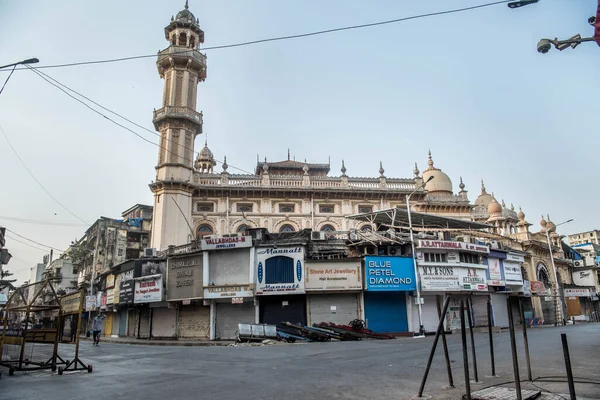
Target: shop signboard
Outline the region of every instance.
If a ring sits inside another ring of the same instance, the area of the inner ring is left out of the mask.
[[[114,304],[118,304],[120,299],[120,290],[121,274],[117,274],[115,278],[115,286],[113,291],[114,299]]]
[[[202,250],[216,250],[237,248],[252,247],[252,236],[234,236],[232,237],[225,237],[207,238],[201,240],[201,244]]]
[[[594,277],[594,270],[590,269],[586,270],[573,271],[572,275],[574,284],[580,286],[594,286],[596,285]]]
[[[525,260],[523,255],[516,254],[512,253],[508,253],[507,256],[506,260],[510,261],[508,262],[519,263],[523,263]]]
[[[462,286],[462,290],[483,291],[488,291],[488,286],[485,278],[485,270],[481,269],[473,268],[460,268],[458,272],[461,277]]]
[[[433,249],[440,250],[461,251],[465,251],[481,253],[489,254],[489,248],[484,245],[463,242],[453,241],[431,240],[418,240],[418,249]]]
[[[106,294],[106,303],[107,305],[111,305],[114,304],[114,289],[110,288],[112,289],[107,289]]]
[[[530,285],[531,291],[532,294],[545,295],[547,291],[545,286],[543,282],[537,281],[530,281]]]
[[[198,252],[196,253],[168,258],[167,263],[167,301],[177,301],[203,298],[203,253]]]
[[[305,294],[304,256],[305,252],[304,247],[298,246],[294,247],[278,247],[256,248],[256,295],[298,294]]]
[[[78,291],[71,294],[65,295],[60,298],[61,313],[65,314],[75,314],[80,312],[82,305],[82,292]]]
[[[411,291],[416,290],[416,281],[414,271],[414,263],[413,258],[407,257],[381,256],[367,256],[365,259],[365,289],[371,291]]]
[[[204,288],[204,298],[214,299],[223,298],[235,298],[252,297],[254,296],[253,289],[253,285],[248,284],[244,285],[220,285],[208,286]]]
[[[108,274],[106,277],[106,287],[107,289],[112,288],[114,287],[115,283],[114,275],[112,274]]]
[[[359,290],[363,289],[361,263],[360,261],[346,262],[335,261],[327,262],[306,262],[306,291],[330,291]]]
[[[422,291],[487,291],[488,287],[484,268],[467,268],[450,265],[419,265],[419,269]]]
[[[488,262],[489,280],[494,281],[498,281],[502,280],[500,259],[496,258],[490,258],[492,257],[488,258]]]
[[[131,269],[120,274],[119,300],[118,303],[121,304],[133,304],[134,296],[134,271],[135,270]]]
[[[85,306],[85,311],[95,311],[97,306],[96,297],[95,295],[88,295],[87,297],[86,295]]]
[[[527,296],[531,296],[532,294],[531,288],[530,281],[527,280],[523,280],[523,284],[522,289],[524,295]]]
[[[101,296],[100,303],[100,310],[104,310],[106,309],[107,301],[107,296],[106,294],[102,294]]]
[[[589,288],[566,288],[565,287],[564,292],[565,297],[589,297],[593,294],[592,293]]]
[[[506,284],[508,286],[522,286],[524,282],[523,279],[520,264],[512,262],[507,261],[509,260],[504,260],[503,264],[504,266],[504,272]]]
[[[157,274],[136,278],[134,280],[134,304],[157,302],[162,301],[163,287],[163,280],[161,274]]]

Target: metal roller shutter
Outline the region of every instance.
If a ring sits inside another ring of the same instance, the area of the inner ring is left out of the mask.
[[[489,298],[489,295],[472,295],[471,297],[473,318],[473,322],[475,327],[487,327],[488,323],[487,316],[487,302]]]
[[[370,292],[366,291],[364,295],[365,307],[365,318],[368,329],[378,332],[387,332],[391,333],[408,332],[408,327],[407,312],[405,298],[405,292]]]
[[[139,323],[139,330],[138,337],[141,338],[148,338],[149,334],[150,309],[148,308],[142,308],[141,311]]]
[[[332,322],[338,324],[347,325],[352,321],[359,318],[358,299],[358,294],[321,294],[309,296],[309,304],[310,324],[325,322]]]
[[[120,312],[113,312],[113,321],[112,332],[112,336],[117,336],[119,335],[120,325],[121,320],[120,317]]]
[[[210,333],[210,308],[205,306],[182,306],[179,315],[179,337],[184,338],[208,338]]]
[[[137,337],[138,327],[138,315],[139,311],[136,309],[129,309],[128,312],[128,325],[127,336]]]
[[[509,325],[507,302],[507,296],[504,294],[491,294],[491,298],[493,315],[493,326],[498,327],[508,327]]]
[[[113,314],[114,313],[110,312],[109,313],[105,313],[106,317],[103,330],[103,335],[109,338],[112,334],[113,318]]]
[[[120,312],[120,317],[119,330],[118,335],[121,336],[126,336],[127,334],[127,329],[128,325],[127,321],[128,315],[128,310],[123,308]]]
[[[436,332],[439,323],[439,319],[438,315],[436,302],[437,300],[436,296],[423,296],[422,313],[422,318],[425,332]],[[418,332],[419,328],[418,321],[418,304],[414,303],[416,298],[408,297],[413,302],[412,307],[412,312],[414,316],[413,321],[417,321],[413,326],[413,331]],[[441,305],[443,306],[443,296]]]
[[[543,316],[543,325],[551,325],[555,324],[556,318],[556,297],[552,296],[540,296],[541,303]]]
[[[261,323],[276,325],[278,327],[283,327],[282,321],[294,323],[295,324],[306,325],[306,295],[291,295],[289,296],[264,296],[260,298],[260,319]]]
[[[154,308],[152,316],[152,338],[174,338],[176,335],[176,308]]]
[[[235,334],[240,323],[246,323],[250,324],[254,323],[255,317],[255,309],[253,299],[249,299],[249,302],[241,304],[221,303],[216,303],[215,335],[216,339],[235,339]]]

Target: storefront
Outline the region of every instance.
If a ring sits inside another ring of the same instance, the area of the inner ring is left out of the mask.
[[[564,289],[564,293],[567,310],[567,317],[575,321],[591,321],[595,319],[595,313],[594,306],[592,302],[592,297],[596,297],[595,286],[591,287],[572,287]]]
[[[251,236],[239,236],[237,237],[214,238],[202,240],[202,247],[204,251],[204,299],[209,300],[212,311],[212,320],[210,332],[210,339],[234,339],[240,323],[255,324],[256,316],[254,301],[254,262],[255,250],[252,246]]]
[[[134,278],[138,277],[141,273],[141,265],[140,263],[136,269],[136,262],[128,262],[121,265],[121,273],[118,275],[119,279],[119,290],[118,299],[116,303],[120,311],[120,318],[118,336],[137,336],[138,329],[138,310],[133,308],[134,294]]]
[[[305,249],[301,246],[294,247],[261,247],[256,249],[256,294],[259,307],[259,322],[276,325],[281,327],[283,322],[290,322],[306,326],[307,321],[306,310],[305,279],[305,268],[304,263]]]
[[[407,309],[407,302],[408,292],[416,291],[416,283],[413,258],[407,257],[399,257],[367,256],[365,260],[365,281],[364,304],[365,322],[368,328],[376,332],[396,333],[409,332]],[[416,327],[418,332],[418,323]]]
[[[530,281],[531,294],[538,299],[542,311],[541,315],[536,315],[534,322],[534,325],[553,325],[557,318],[557,298],[553,294],[551,289],[546,287],[545,283],[540,281]]]
[[[487,324],[486,303],[489,295],[487,280],[487,266],[484,262],[484,256],[488,256],[490,249],[484,245],[465,242],[433,240],[419,240],[417,248],[417,262],[421,285],[422,307],[422,316],[425,332],[435,332],[439,322],[436,303],[436,296],[450,294],[472,294],[473,305],[480,311],[475,315],[484,315]],[[460,303],[451,303],[446,316],[445,329],[455,329],[457,321],[455,317],[461,315],[457,312]],[[417,304],[410,305],[412,317],[412,326],[418,326],[418,319]],[[480,322],[485,319],[479,317]]]
[[[493,326],[508,326],[508,321],[507,292],[504,271],[504,263],[507,257],[507,253],[502,251],[492,250],[485,259],[487,266],[486,275],[489,294],[487,295],[480,294],[472,296],[472,309],[475,327],[486,327],[488,324],[488,314],[487,305],[490,300],[492,307],[492,313],[491,317]]]
[[[338,324],[347,325],[355,319],[362,319],[362,299],[361,294],[363,286],[361,259],[350,259],[346,260],[306,261],[306,279],[305,286],[308,298],[308,325],[323,322],[332,322]]]
[[[152,316],[151,305],[161,303],[164,299],[163,274],[158,270],[142,269],[142,276],[133,279],[134,286],[133,299],[135,305],[139,306],[138,335],[139,338],[151,338]],[[158,273],[150,274],[157,271]],[[144,275],[144,271],[148,275]]]
[[[177,336],[181,338],[209,338],[210,332],[210,306],[204,305],[203,296],[203,292],[204,256],[202,252],[196,252],[170,257],[167,262],[167,301],[171,303],[173,307],[178,307],[178,317],[176,321],[177,330]]]

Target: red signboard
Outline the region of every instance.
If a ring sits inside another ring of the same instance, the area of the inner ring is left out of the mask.
[[[546,288],[543,282],[537,281],[530,281],[530,283],[531,293],[536,294],[546,294]]]
[[[107,296],[105,295],[104,294],[101,298],[100,306],[106,306],[107,302]]]

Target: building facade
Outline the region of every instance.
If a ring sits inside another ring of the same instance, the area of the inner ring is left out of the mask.
[[[591,243],[596,245],[600,245],[600,230],[591,230],[593,231],[582,232],[568,235],[568,241],[571,246],[584,244]]]

